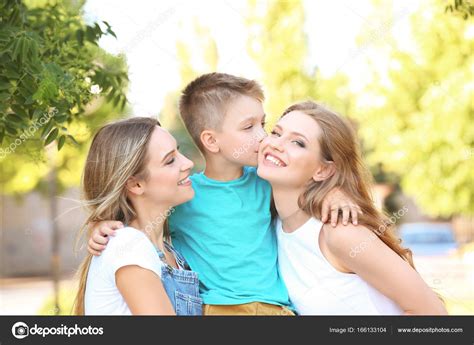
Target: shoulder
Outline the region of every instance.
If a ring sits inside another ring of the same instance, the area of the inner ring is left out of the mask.
[[[126,227],[117,231],[115,236],[110,239],[109,243],[103,253],[102,261],[113,275],[120,268],[125,266],[134,265],[153,271],[159,276],[161,276],[161,269],[162,263],[158,255],[154,246],[147,236],[141,231],[130,227]]]
[[[153,245],[146,235],[141,231],[132,227],[126,227],[116,231],[116,235],[111,237],[107,246],[104,251],[104,255],[108,249],[108,253],[112,255],[116,255],[120,253],[126,251],[128,252],[135,251],[133,252],[146,250],[149,251],[153,251]]]
[[[109,244],[113,244],[124,243],[129,241],[145,239],[149,240],[148,239],[145,234],[141,231],[132,227],[127,226],[123,228],[116,231],[115,235],[110,238]]]
[[[339,224],[335,227],[333,227],[329,224],[324,224],[322,228],[323,236],[327,248],[335,255],[342,258],[345,257],[350,256],[351,252],[357,249],[368,245],[370,242],[378,240],[378,237],[368,228],[362,225],[356,225],[349,224],[345,226],[343,224]]]

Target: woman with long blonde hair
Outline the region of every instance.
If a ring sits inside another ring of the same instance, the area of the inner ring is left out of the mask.
[[[87,230],[87,224],[104,220],[111,220],[125,224],[125,228],[109,238],[107,247],[98,257],[88,253],[79,270],[79,287],[74,306],[75,314],[125,315],[136,314],[201,315],[201,304],[196,273],[191,271],[185,260],[171,245],[166,226],[166,219],[176,206],[193,198],[194,193],[189,177],[193,163],[179,152],[175,139],[153,118],[137,117],[112,123],[101,128],[93,139],[83,173],[83,199],[90,212],[81,231]]]
[[[427,285],[414,268],[410,250],[403,248],[393,232],[392,224],[375,206],[370,193],[370,174],[363,164],[356,139],[350,125],[341,117],[317,103],[309,101],[293,105],[286,109],[270,135],[260,145],[258,175],[271,183],[277,213],[278,260],[281,274],[288,288],[289,294],[298,314],[340,315],[359,314],[446,314],[446,310],[438,297]],[[337,187],[362,208],[358,226],[338,224],[335,229],[320,221],[322,202],[326,193]]]

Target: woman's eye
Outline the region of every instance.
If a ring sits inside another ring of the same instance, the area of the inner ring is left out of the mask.
[[[271,133],[273,135],[280,136],[280,134],[273,130]]]
[[[250,125],[246,127],[245,126],[244,130],[247,130],[252,128],[253,126],[254,125]]]
[[[166,164],[167,165],[171,165],[173,162],[174,164],[175,158],[173,158],[169,160]]]
[[[294,141],[292,142],[303,148],[305,147],[305,144],[303,142],[299,141]]]

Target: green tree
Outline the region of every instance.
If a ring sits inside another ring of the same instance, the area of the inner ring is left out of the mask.
[[[474,215],[474,182],[473,178],[474,164],[474,129],[472,125],[474,118],[474,77],[473,73],[474,57],[472,53],[474,46],[473,23],[458,16],[446,16],[439,1],[432,1],[411,15],[411,24],[413,49],[405,50],[393,42],[390,49],[376,48],[380,54],[371,54],[368,63],[377,63],[373,59],[385,56],[389,62],[389,69],[383,72],[374,70],[372,82],[364,92],[364,97],[359,97],[354,111],[360,124],[360,132],[371,153],[367,157],[372,164],[381,162],[387,170],[399,174],[404,192],[414,197],[423,210],[434,216]]]
[[[62,147],[67,139],[73,140],[67,130],[67,125],[84,114],[84,108],[94,96],[90,89],[102,90],[102,94],[116,105],[125,106],[126,100],[123,87],[127,80],[126,71],[107,68],[100,62],[101,49],[97,47],[98,40],[104,35],[109,34],[115,36],[109,24],[104,22],[86,26],[81,17],[80,7],[66,6],[59,2],[53,5],[29,8],[20,0],[2,0],[0,39],[0,101],[0,142],[14,140],[35,121],[48,114],[47,121],[42,127],[40,139],[46,145],[57,139],[58,149]]]
[[[470,17],[474,16],[474,7],[469,0],[465,1],[466,0],[453,0],[455,1],[450,1],[450,4],[445,7],[445,12],[450,12],[462,16],[463,19],[466,20]]]
[[[110,55],[97,46],[98,40],[104,35],[115,35],[109,24],[104,22],[86,26],[81,16],[83,2],[59,2],[4,0],[0,6],[0,142],[1,146],[0,159],[2,163],[0,178],[3,194],[21,194],[39,187],[45,191],[45,178],[51,168],[52,162],[47,163],[47,159],[53,157],[59,185],[58,192],[72,185],[78,185],[85,149],[83,144],[88,143],[92,131],[106,120],[118,116],[126,105],[127,67],[123,57]],[[55,155],[56,146],[62,151]]]

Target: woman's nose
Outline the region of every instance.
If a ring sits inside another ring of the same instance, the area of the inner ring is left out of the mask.
[[[192,169],[194,166],[194,165],[193,161],[192,161],[185,156],[181,154],[182,156],[183,162],[181,168],[183,171]]]
[[[283,148],[281,138],[269,137],[268,136],[269,140],[268,143],[271,148],[279,151],[283,151]]]

